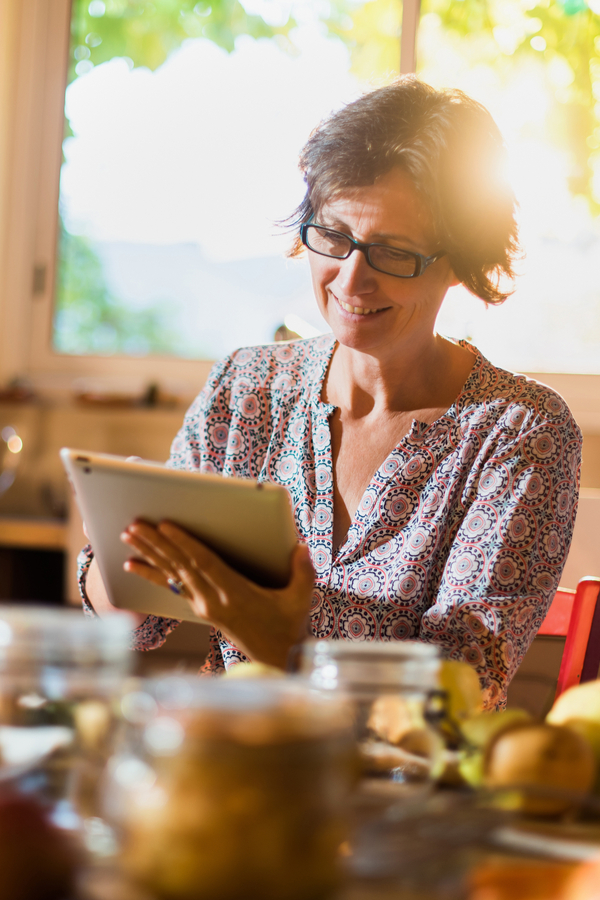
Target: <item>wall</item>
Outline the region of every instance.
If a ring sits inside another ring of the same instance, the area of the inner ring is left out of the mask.
[[[582,488],[589,488],[596,489],[600,488],[600,434],[592,433],[584,433],[583,456],[582,462],[581,483]]]
[[[6,263],[9,223],[7,212],[9,206],[10,176],[12,161],[12,145],[11,138],[14,128],[14,123],[17,58],[17,8],[15,3],[8,0],[0,0],[0,379],[4,373],[4,362],[8,354],[7,337],[9,331],[7,319],[10,315],[6,298],[7,294],[4,283],[4,274],[7,269]]]

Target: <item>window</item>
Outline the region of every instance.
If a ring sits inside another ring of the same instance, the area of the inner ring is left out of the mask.
[[[473,340],[494,362],[519,371],[583,373],[600,373],[600,280],[597,273],[600,254],[600,0],[459,0],[423,0],[418,49],[418,70],[423,79],[437,87],[456,86],[488,106],[504,134],[510,152],[511,176],[520,204],[520,225],[525,254],[514,294],[502,307],[487,307],[459,288],[449,294],[438,323],[441,331]]]
[[[492,109],[514,149],[529,262],[515,295],[502,309],[486,309],[480,301],[455,293],[442,312],[439,329],[459,337],[471,337],[495,362],[530,371],[594,372],[598,364],[598,288],[591,262],[597,249],[598,64],[599,42],[597,0],[498,0],[423,0],[417,58],[420,75],[435,84],[453,83],[482,100]],[[185,355],[218,355],[237,343],[237,316],[220,307],[217,327],[210,327],[202,313],[201,331],[193,323],[173,341],[173,317],[161,318],[161,301],[183,303],[179,296],[172,301],[139,258],[128,282],[137,282],[116,336],[100,329],[83,356],[78,334],[61,317],[70,289],[63,270],[55,273],[58,173],[62,158],[65,67],[94,62],[93,28],[69,48],[69,0],[6,0],[19,20],[20,47],[14,119],[4,133],[14,135],[10,202],[3,281],[1,378],[24,374],[43,389],[70,387],[75,376],[108,376],[143,384],[156,376],[156,357],[142,355],[157,336],[160,353],[181,353],[189,330],[198,334],[197,342]],[[245,289],[259,285],[267,314],[243,305],[245,341],[268,339],[291,307],[307,326],[319,327],[301,265],[277,259],[278,270],[294,281],[281,305],[282,289],[260,269],[264,261],[281,253],[285,238],[271,238],[272,221],[288,214],[303,189],[295,175],[295,153],[322,112],[350,97],[377,72],[390,73],[398,68],[400,0],[346,0],[346,4],[326,5],[338,18],[314,20],[314,46],[326,47],[327,92],[315,113],[301,113],[294,138],[282,139],[276,157],[288,156],[285,183],[270,172],[261,192],[253,175],[256,149],[247,144],[243,179],[226,179],[220,204],[213,198],[209,216],[191,206],[204,205],[202,187],[209,185],[215,141],[205,149],[203,182],[186,180],[180,161],[194,156],[170,134],[171,117],[160,138],[164,155],[173,148],[179,165],[170,169],[171,186],[147,190],[143,215],[135,206],[128,173],[143,182],[144,166],[138,172],[112,147],[122,169],[119,228],[113,233],[86,214],[92,203],[75,189],[83,158],[82,135],[66,138],[62,215],[81,252],[91,249],[87,275],[100,260],[104,277],[114,278],[119,261],[114,242],[129,243],[137,253],[150,243],[158,246],[157,257],[183,244],[189,273],[198,263],[199,245],[215,286],[223,272]],[[76,92],[115,78],[138,116],[134,97],[191,57],[191,45],[199,41],[216,62],[200,91],[204,114],[213,113],[216,65],[221,73],[260,52],[292,72],[297,59],[280,46],[298,37],[274,18],[277,5],[271,0],[260,0],[272,15],[270,30],[282,32],[272,40],[240,37],[232,54],[198,36],[179,39],[162,68],[129,67],[125,52],[76,78],[67,101],[77,129],[86,110]],[[596,429],[600,421],[597,381],[566,374],[545,378],[566,394],[581,422]],[[161,380],[179,382],[192,392],[208,372],[208,363],[163,354],[160,359]],[[303,90],[281,89],[278,109],[269,116],[257,99],[274,76],[256,75],[244,117],[283,117],[303,98]],[[144,232],[146,213],[182,192],[192,213],[164,224],[161,239]],[[237,200],[246,191],[253,203],[266,202],[249,233]],[[97,122],[98,143],[94,144],[92,120],[89,144],[98,173],[111,149]],[[560,36],[566,25],[580,62],[563,64]],[[225,118],[226,141],[218,144],[227,162],[240,138]],[[115,196],[98,191],[99,178],[87,188],[100,206]],[[524,215],[528,208],[544,211],[538,233]],[[193,317],[208,295],[215,313],[214,289],[189,304]],[[121,297],[112,282],[101,297],[106,306]],[[299,65],[313,94],[323,82]],[[132,337],[128,315],[143,323],[146,331]],[[555,118],[555,111],[583,111],[581,119]],[[124,135],[131,126],[124,96],[121,109]],[[150,143],[157,136],[148,114],[144,134]],[[140,297],[141,272],[155,294]],[[231,228],[229,254],[216,245]],[[55,282],[61,279],[63,294],[54,313]],[[404,0],[406,23],[418,2]],[[568,147],[556,141],[556,134],[576,138]],[[544,170],[535,154],[545,141]],[[225,215],[213,223],[212,211],[221,205]],[[512,86],[520,81],[528,90],[515,93]],[[114,7],[106,0],[102,21]],[[410,49],[408,23],[402,41]],[[78,247],[64,248],[63,261]]]
[[[164,0],[162,4],[122,3],[115,0],[73,0],[69,76],[65,108],[68,125],[60,187],[60,237],[53,326],[53,349],[62,354],[164,355],[192,359],[217,359],[240,345],[270,341],[281,324],[305,335],[328,329],[313,301],[306,261],[286,261],[284,252],[292,239],[276,227],[299,203],[305,190],[297,168],[298,153],[315,124],[331,110],[358,95],[363,87],[351,68],[350,50],[334,31],[340,22],[319,14],[319,4],[270,1],[246,5],[245,34],[215,27],[221,11],[234,12],[223,0],[209,4]],[[400,4],[345,2],[339,8],[346,16],[359,14],[364,24],[383,9],[399,61]]]

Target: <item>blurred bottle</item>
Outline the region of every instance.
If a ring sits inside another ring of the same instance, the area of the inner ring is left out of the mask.
[[[316,900],[330,896],[338,881],[338,854],[346,833],[346,804],[357,772],[349,711],[342,698],[320,696],[293,680],[230,681],[172,676],[145,683],[122,698],[122,715],[129,726],[125,744],[109,763],[106,787],[106,814],[121,829],[121,868],[132,882],[162,900],[238,900],[243,896],[272,900]]]
[[[319,640],[305,643],[303,650],[302,670],[313,687],[325,693],[342,691],[352,699],[364,776],[384,776],[398,782],[428,783],[434,776],[444,752],[444,741],[430,723],[441,699],[439,688],[440,654],[437,646],[415,641],[389,641],[356,642],[344,640]]]
[[[0,781],[23,795],[30,795],[38,801],[58,826],[92,836],[92,845],[101,831],[106,836],[99,814],[98,782],[110,753],[117,720],[114,711],[115,698],[119,696],[132,659],[129,649],[132,620],[126,615],[117,615],[99,620],[87,619],[77,610],[39,608],[28,606],[0,606]]]

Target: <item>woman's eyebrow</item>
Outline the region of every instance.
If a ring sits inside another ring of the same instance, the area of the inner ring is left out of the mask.
[[[402,235],[382,233],[378,233],[372,236],[375,242],[385,240],[389,241],[392,240],[398,242],[398,243],[409,244],[413,247],[418,247],[417,243],[410,237],[407,235]]]
[[[404,245],[401,249],[408,249],[411,247],[419,252],[419,246],[412,238],[407,235],[401,235],[385,233],[378,233],[372,236],[372,242],[389,241],[393,241]],[[330,216],[325,213],[321,216],[322,224],[337,230],[342,230],[352,235],[352,230],[346,223],[334,216]]]

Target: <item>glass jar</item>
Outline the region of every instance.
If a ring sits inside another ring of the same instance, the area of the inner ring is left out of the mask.
[[[388,777],[398,782],[426,782],[430,780],[443,754],[445,743],[431,724],[441,700],[439,687],[440,654],[438,646],[415,641],[371,642],[356,642],[341,640],[318,640],[304,645],[301,669],[313,687],[325,693],[341,690],[353,700],[355,718],[364,775]]]
[[[292,679],[248,681],[171,676],[144,683],[122,698],[122,716],[129,725],[122,749],[109,763],[106,787],[106,816],[120,828],[120,866],[131,883],[162,900],[238,900],[243,896],[272,900],[315,900],[328,897],[338,882],[338,854],[346,833],[345,805],[357,770],[348,706],[339,698],[322,696]]]
[[[89,825],[93,833],[102,830],[98,812],[97,783],[109,756],[116,719],[113,713],[113,700],[119,693],[132,661],[129,645],[133,620],[127,615],[120,614],[96,620],[86,619],[80,611],[57,608],[0,605],[0,781],[17,788],[20,793],[32,794],[49,809],[58,825],[76,830]]]

